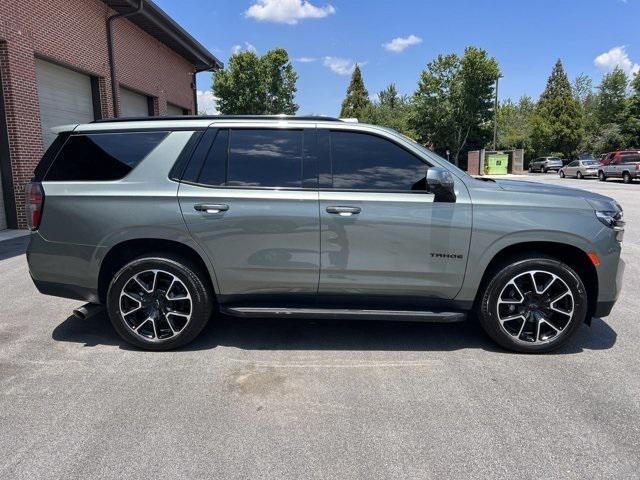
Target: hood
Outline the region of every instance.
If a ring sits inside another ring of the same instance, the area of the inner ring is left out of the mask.
[[[497,185],[504,190],[508,191],[546,195],[563,196],[575,198],[581,198],[588,202],[595,210],[613,210],[622,209],[616,201],[609,197],[584,190],[576,188],[546,184],[536,182],[504,179],[505,180],[496,180]]]

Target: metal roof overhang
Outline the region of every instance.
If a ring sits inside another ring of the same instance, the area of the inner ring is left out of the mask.
[[[160,8],[150,0],[143,0],[144,6],[141,12],[126,18],[146,32],[186,59],[193,63],[198,71],[217,70],[223,68],[223,63],[219,60]],[[139,4],[139,0],[103,0],[103,2],[118,13],[127,13],[135,10]]]

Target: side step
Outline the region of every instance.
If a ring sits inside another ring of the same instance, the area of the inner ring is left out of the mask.
[[[460,322],[466,320],[466,312],[440,312],[418,311],[388,310],[327,309],[317,308],[241,307],[222,307],[220,312],[232,316],[250,318],[264,318],[285,317],[305,319],[350,319],[373,320],[392,320],[421,322],[448,323]]]

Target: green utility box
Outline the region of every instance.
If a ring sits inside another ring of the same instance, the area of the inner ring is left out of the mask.
[[[490,154],[485,157],[484,172],[485,175],[506,175],[508,172],[508,154]]]

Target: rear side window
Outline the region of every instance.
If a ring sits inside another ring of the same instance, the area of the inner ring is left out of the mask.
[[[199,162],[197,158],[189,164],[182,180],[193,181],[199,184],[211,186],[293,188],[302,188],[303,158],[305,157],[304,136],[303,130],[257,129],[219,129],[206,154],[200,152],[205,162]],[[308,161],[312,157],[307,153]]]
[[[169,132],[147,132],[103,133],[76,135],[71,135],[60,151],[46,175],[45,180],[50,181],[98,181],[117,180],[123,178],[132,170],[156,147],[165,139]]]
[[[227,179],[227,185],[232,186],[267,187],[287,187],[300,188],[302,183],[303,136],[301,130],[251,130],[240,129],[230,131]]]
[[[330,131],[330,143],[332,171],[332,183],[334,189],[381,190],[399,191],[426,190],[425,177],[428,165],[406,150],[392,142],[380,137],[364,133],[341,131]]]

